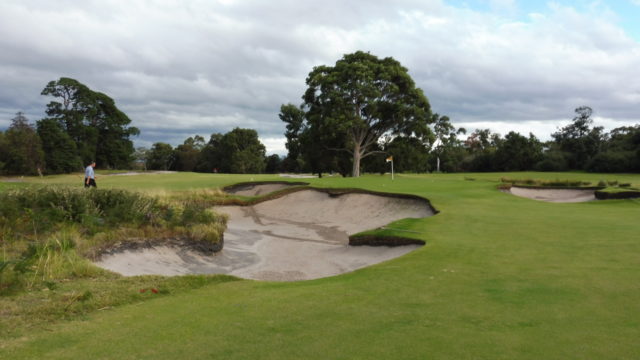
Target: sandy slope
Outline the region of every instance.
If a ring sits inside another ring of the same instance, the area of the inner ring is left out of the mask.
[[[228,190],[226,191],[235,195],[248,196],[256,196],[263,195],[283,189],[294,185],[275,183],[272,184],[254,184],[248,185],[244,187],[239,187],[234,190]]]

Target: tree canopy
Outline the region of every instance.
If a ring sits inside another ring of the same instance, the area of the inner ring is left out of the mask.
[[[297,172],[301,171],[304,167],[302,156],[303,152],[300,136],[304,130],[305,113],[301,108],[292,104],[283,104],[280,109],[279,118],[286,123],[286,131],[285,133],[286,141],[285,145],[288,151],[288,156],[283,161],[283,165],[287,171]]]
[[[222,172],[237,173],[262,173],[266,168],[265,157],[266,150],[264,146],[259,140],[257,132],[252,129],[235,128],[227,133],[221,138],[220,145],[220,152],[226,155],[221,158],[221,164],[220,168]]]
[[[433,169],[447,171],[460,171],[460,165],[464,156],[464,152],[462,146],[462,142],[457,135],[466,134],[466,129],[462,128],[457,129],[452,125],[448,116],[441,116],[437,113],[432,115],[433,130],[435,139],[433,149],[436,163]]]
[[[587,106],[582,106],[575,109],[576,116],[573,118],[573,122],[552,134],[558,150],[563,152],[567,158],[567,162],[570,169],[581,170],[585,168],[590,159],[597,154],[604,139],[603,127],[590,127],[593,123],[591,117],[593,110]]]
[[[529,138],[512,131],[507,134],[495,153],[495,167],[503,171],[522,171],[532,169],[537,162],[541,160],[542,156],[542,144],[533,134],[529,134]]]
[[[2,138],[0,138],[0,163],[2,163],[1,171],[7,174],[16,174],[30,175],[41,174],[44,170],[44,154],[41,141],[36,131],[22,112],[18,112],[12,120],[11,124]]]
[[[174,151],[175,155],[174,156],[175,161],[172,168],[179,171],[194,171],[198,164],[200,154],[205,145],[205,140],[200,134],[186,139],[183,144],[177,146]]]
[[[148,151],[147,156],[146,163],[147,161],[146,167],[151,170],[168,170],[172,167],[175,160],[174,149],[170,144],[159,142],[153,144],[151,149]]]
[[[91,90],[85,85],[74,79],[63,77],[56,81],[50,81],[43,90],[41,94],[47,96],[52,96],[56,99],[47,104],[46,111],[48,118],[42,120],[55,120],[75,144],[77,154],[85,165],[94,160],[102,167],[113,168],[124,168],[129,166],[134,151],[132,142],[129,138],[140,133],[136,127],[129,126],[131,121],[126,114],[117,108],[113,99],[102,93]],[[46,153],[48,158],[53,157],[60,158],[59,154]],[[52,129],[50,123],[43,128]],[[53,148],[54,153],[58,149]]]
[[[209,141],[202,149],[198,167],[198,171],[230,173],[261,173],[265,171],[266,165],[266,160],[265,156],[266,152],[265,146],[261,143],[255,130],[251,129],[234,128],[233,130],[225,134],[216,133],[212,134]]]
[[[360,176],[360,160],[378,151],[373,149],[381,137],[386,134],[422,137],[431,133],[428,124],[431,119],[430,105],[422,90],[416,87],[407,70],[396,60],[390,57],[382,59],[365,52],[360,51],[346,55],[333,66],[317,66],[309,74],[306,80],[307,88],[303,97],[309,132],[315,135],[310,138],[315,142],[321,142],[326,149],[347,152],[352,155],[352,176]],[[332,139],[335,144],[325,144]]]

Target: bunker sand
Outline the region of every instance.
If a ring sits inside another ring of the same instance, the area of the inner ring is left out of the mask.
[[[294,186],[303,185],[307,185],[307,183],[298,183],[276,182],[271,183],[265,183],[259,184],[251,183],[239,184],[226,188],[225,191],[232,194],[236,195],[247,196],[257,196],[264,195],[287,188]]]
[[[419,245],[409,245],[394,247],[348,246],[349,235],[366,230],[377,228],[402,218],[422,218],[435,214],[427,201],[413,198],[400,198],[367,194],[354,193],[337,196],[314,190],[303,190],[252,206],[231,206],[217,207],[216,211],[229,214],[228,228],[224,235],[225,245],[221,252],[210,256],[200,254],[191,250],[168,246],[131,250],[103,256],[97,265],[125,275],[158,274],[167,275],[223,273],[256,280],[290,281],[320,278],[348,272],[398,257],[416,249]]]
[[[543,201],[561,203],[570,203],[592,201],[596,199],[594,190],[566,189],[550,189],[528,188],[512,186],[510,190],[510,193],[517,196]]]

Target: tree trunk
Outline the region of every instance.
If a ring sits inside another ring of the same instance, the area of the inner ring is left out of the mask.
[[[359,177],[360,175],[360,171],[361,151],[360,144],[356,143],[354,147],[353,154],[353,165],[352,176],[355,177]]]

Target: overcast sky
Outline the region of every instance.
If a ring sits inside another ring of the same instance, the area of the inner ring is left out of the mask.
[[[161,141],[177,145],[196,133],[208,139],[211,133],[228,131],[235,127],[256,128],[269,153],[284,154],[284,124],[277,118],[281,103],[300,104],[307,74],[317,65],[332,65],[345,54],[363,49],[379,57],[392,57],[401,62],[428,97],[434,112],[448,115],[454,124],[469,129],[488,128],[503,135],[512,130],[525,134],[531,132],[545,141],[557,128],[571,122],[576,106],[587,105],[593,107],[595,123],[608,129],[640,123],[640,0],[599,1],[437,0],[353,1],[251,0],[153,1],[131,0],[1,0],[0,5],[0,129],[5,129],[18,111],[23,111],[33,123],[44,116],[45,104],[53,99],[39,95],[47,82],[68,76],[112,97],[142,134],[133,140],[138,147]]]

